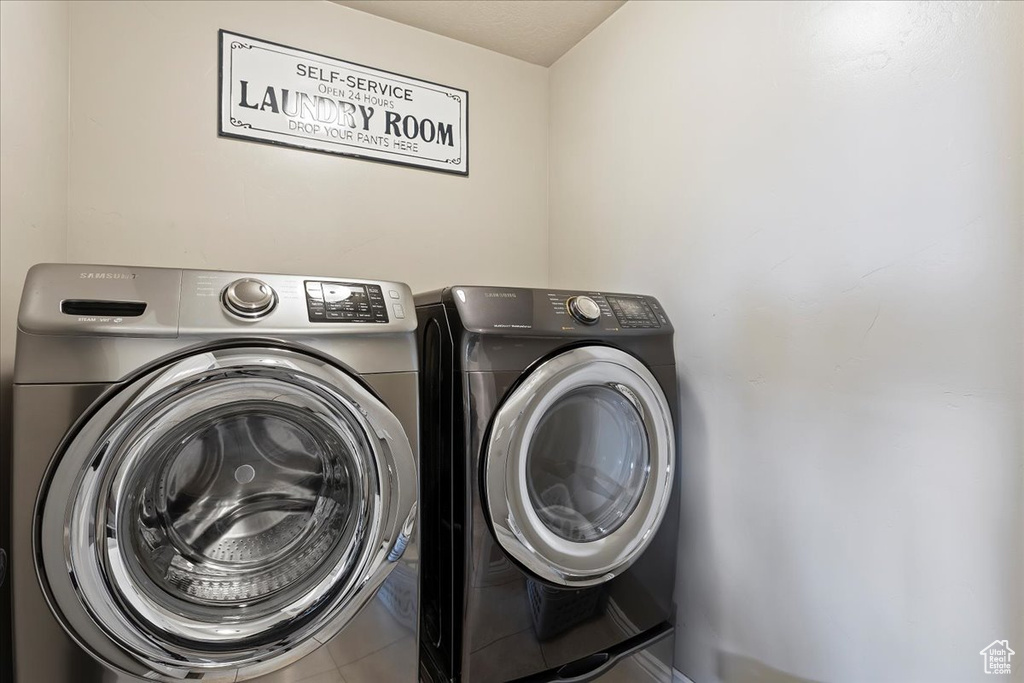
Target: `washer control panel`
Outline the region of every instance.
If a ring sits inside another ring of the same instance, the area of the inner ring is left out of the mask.
[[[332,337],[408,333],[416,330],[416,311],[411,290],[402,282],[327,275],[286,274],[73,264],[39,264],[30,270],[19,318],[20,329],[32,335],[113,336],[140,338],[186,338],[230,335],[307,336],[312,339]],[[321,324],[333,322],[357,324]]]
[[[304,284],[307,313],[309,322],[338,323],[354,322],[361,323],[389,323],[389,318],[384,293],[380,285],[371,284],[312,280],[305,280]],[[397,292],[392,292],[393,298],[397,298]]]

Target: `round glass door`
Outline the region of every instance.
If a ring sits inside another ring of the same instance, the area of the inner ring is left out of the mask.
[[[229,670],[236,681],[287,665],[337,632],[373,594],[399,556],[414,508],[415,463],[397,418],[353,378],[323,361],[289,351],[250,348],[191,355],[132,383],[109,400],[60,454],[46,495],[39,534],[46,582],[63,617],[75,622],[70,630],[101,654],[110,641],[146,667],[147,677],[222,676]]]
[[[546,527],[561,538],[576,542],[589,542],[603,538],[622,526],[639,503],[650,469],[650,452],[642,416],[635,406],[619,392],[606,386],[588,385],[568,392],[554,401],[540,420],[529,444],[526,458],[527,484],[531,504]]]
[[[201,620],[208,614],[220,619],[230,615],[244,622],[284,609],[321,583],[326,571],[360,552],[353,543],[358,531],[368,525],[370,511],[364,492],[376,486],[371,444],[351,411],[328,412],[329,404],[307,388],[272,373],[246,371],[232,378],[231,372],[185,393],[168,395],[166,407],[152,411],[122,436],[123,460],[115,475],[111,493],[110,531],[117,543],[108,545],[108,563],[141,593],[138,608],[175,612]],[[87,513],[89,498],[80,498],[77,504]]]
[[[611,579],[630,565],[650,541],[665,512],[671,487],[674,458],[672,423],[667,400],[650,371],[629,354],[606,347],[584,347],[565,352],[541,364],[503,403],[492,423],[484,461],[486,503],[499,544],[530,571],[550,582],[567,586],[595,585]]]

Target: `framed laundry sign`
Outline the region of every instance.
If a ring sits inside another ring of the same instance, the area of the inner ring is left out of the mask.
[[[220,62],[219,135],[464,175],[468,175],[468,91],[349,62],[228,31],[219,31]]]

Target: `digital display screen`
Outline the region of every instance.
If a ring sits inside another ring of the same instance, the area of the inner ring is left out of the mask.
[[[647,317],[649,313],[645,305],[639,299],[621,298],[615,298],[615,301],[624,315],[631,318],[638,317]]]
[[[324,282],[322,286],[324,301],[328,304],[340,304],[341,308],[368,308],[369,304],[369,298],[365,286],[355,285],[348,285]]]
[[[642,297],[623,297],[607,296],[606,298],[614,314],[622,327],[631,328],[659,328],[660,324],[649,305]]]

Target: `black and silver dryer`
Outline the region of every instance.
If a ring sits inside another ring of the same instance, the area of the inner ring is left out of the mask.
[[[650,296],[556,290],[458,286],[416,296],[421,371],[422,529],[420,644],[421,676],[430,681],[587,681],[604,675],[625,680],[670,678],[670,668],[644,652],[672,632],[674,621],[673,587],[678,526],[678,491],[674,428],[677,397],[671,326],[660,304]]]

